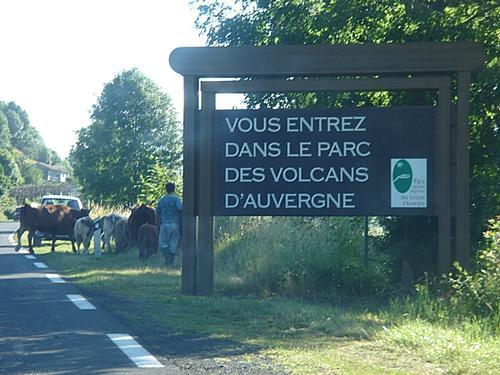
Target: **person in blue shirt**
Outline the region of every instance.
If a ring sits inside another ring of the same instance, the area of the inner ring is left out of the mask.
[[[181,235],[182,201],[175,193],[175,184],[171,183],[167,183],[165,188],[167,194],[160,199],[156,209],[156,216],[159,227],[159,248],[165,258],[165,264],[170,266],[173,262],[176,254],[177,247],[179,243]]]

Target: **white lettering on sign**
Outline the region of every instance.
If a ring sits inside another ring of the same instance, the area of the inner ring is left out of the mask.
[[[340,168],[332,167],[327,169],[320,167],[315,167],[310,169],[301,167],[296,168],[292,167],[282,167],[276,168],[273,167],[269,168],[273,182],[278,182],[282,181],[287,182],[299,182],[303,183],[316,182],[358,182],[362,183],[367,181],[369,177],[368,172],[368,168],[364,167],[348,167],[338,167]]]
[[[228,167],[230,168],[225,168],[225,177],[224,182],[228,183],[239,182],[264,182],[265,178],[264,168],[258,167],[254,168],[250,167],[234,168]]]
[[[287,142],[286,145],[286,156],[289,157],[310,157],[312,156],[312,152],[310,150],[311,146],[311,142],[303,142],[295,143]]]
[[[269,141],[247,141],[252,133],[324,133],[359,133],[366,132],[368,122],[366,116],[291,116],[284,118],[271,116],[265,117],[242,116],[233,118],[225,117],[225,130],[230,134],[248,135],[240,142],[236,136],[224,143],[224,158],[236,160],[234,166],[223,166],[223,183],[228,184],[259,184],[263,183],[282,184],[332,184],[351,183],[362,184],[369,181],[369,168],[364,165],[344,165],[337,161],[333,166],[315,165],[321,159],[333,159],[368,158],[371,154],[371,142],[362,139],[350,140],[341,140],[331,136],[319,141],[280,139],[275,136]],[[225,193],[224,204],[225,209],[259,209],[274,208],[281,209],[355,208],[355,192],[318,192],[312,193]],[[267,166],[264,161],[267,157],[280,160],[279,165]],[[242,166],[241,160],[257,159],[261,165],[255,166],[253,162]],[[308,166],[294,165],[302,160],[312,160],[307,162]],[[282,165],[284,160],[288,161],[289,165]]]
[[[354,197],[355,199],[355,193],[316,193],[312,194],[306,193],[242,193],[238,194],[232,193],[225,193],[225,208],[228,209],[242,208],[261,209],[275,208],[294,209],[313,208],[317,209],[322,208],[337,208],[350,209],[355,208]]]
[[[370,146],[370,142],[363,141],[361,142],[352,142],[318,142],[317,147],[317,156],[322,157],[326,156],[331,157],[335,156],[342,157],[350,156],[357,157],[368,157],[371,153],[369,149]]]
[[[245,142],[241,144],[236,143],[232,142],[226,142],[225,145],[225,156],[230,158],[237,157],[237,158],[246,157],[252,158],[257,157],[277,157],[281,155],[281,150],[279,142],[273,142],[269,143],[265,142],[261,143],[255,142],[249,143]]]
[[[282,182],[289,183],[342,183],[346,182],[355,183],[363,183],[369,180],[369,171],[367,167],[332,167],[328,168],[318,167],[309,168],[303,167],[242,167],[237,168],[233,167],[226,167],[224,170],[224,183],[260,183],[265,181],[266,179],[276,183]]]
[[[275,158],[283,155],[292,158],[300,158],[316,156],[319,157],[367,157],[371,155],[370,146],[370,142],[364,141],[356,142],[350,141],[338,142],[319,142],[314,145],[315,150],[314,155],[311,149],[313,147],[312,142],[287,142],[283,145],[278,142],[245,142],[241,143],[231,142],[226,142],[224,156],[228,158],[241,158],[246,157],[250,158],[263,157],[270,157]]]
[[[339,132],[362,132],[366,131],[365,123],[366,116],[329,117],[320,117],[288,117],[286,123],[286,132],[332,132],[334,131]]]
[[[227,126],[230,132],[233,133],[237,131],[244,133],[254,132],[258,133],[269,132],[274,133],[280,131],[281,128],[280,119],[275,117],[271,118],[267,118],[265,117],[261,119],[244,117],[242,118],[236,118],[232,120],[227,118],[225,120]]]

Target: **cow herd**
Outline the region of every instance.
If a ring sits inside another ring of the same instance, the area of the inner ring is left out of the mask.
[[[18,244],[16,251],[21,248],[21,235],[28,230],[28,249],[33,255],[33,238],[36,232],[52,240],[51,251],[55,251],[55,240],[63,238],[71,241],[73,252],[80,254],[84,253],[88,254],[91,240],[96,228],[100,228],[102,232],[102,248],[110,252],[117,252],[122,251],[135,245],[139,250],[139,259],[144,260],[156,252],[158,248],[158,232],[155,212],[153,208],[143,205],[133,208],[128,218],[113,214],[105,216],[95,221],[89,217],[90,211],[85,209],[77,210],[61,205],[43,205],[34,207],[26,203],[20,210],[20,226],[17,232]],[[115,250],[112,249],[112,240],[115,244]],[[83,251],[79,250],[83,244]]]

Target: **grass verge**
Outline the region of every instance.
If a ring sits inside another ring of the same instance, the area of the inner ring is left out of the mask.
[[[215,339],[227,340],[232,346],[247,348],[237,351],[227,348],[207,354],[220,361],[233,360],[237,354],[239,360],[253,361],[263,356],[293,374],[500,374],[500,338],[481,328],[480,322],[466,322],[451,325],[431,323],[412,317],[404,311],[379,302],[360,300],[348,303],[316,302],[272,296],[265,298],[246,296],[229,296],[217,293],[207,298],[180,295],[180,272],[178,263],[172,268],[163,268],[163,258],[158,255],[141,264],[135,251],[118,255],[104,253],[101,258],[72,254],[67,243],[61,243],[53,254],[48,247],[36,248],[36,253],[46,262],[120,318],[136,332],[154,332],[156,336],[182,334],[198,335]],[[182,355],[191,355],[188,348]]]

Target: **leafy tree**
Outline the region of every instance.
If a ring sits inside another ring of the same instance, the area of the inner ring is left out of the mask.
[[[24,125],[18,113],[10,109],[8,109],[5,113],[6,116],[8,120],[8,123],[12,141],[13,141],[17,140],[20,135],[21,135]]]
[[[500,22],[500,14],[497,0],[367,0],[336,1],[326,0],[241,0],[236,2],[236,6],[214,0],[195,0],[191,2],[198,8],[197,27],[206,35],[210,45],[257,45],[312,44],[394,43],[420,41],[454,41],[465,40],[482,43],[487,56],[486,68],[472,76],[470,125],[471,195],[471,234],[474,242],[479,241],[488,219],[496,214],[500,205],[500,170],[498,118],[500,111],[498,83],[500,75],[498,52],[498,26]],[[386,93],[364,94],[314,94],[249,96],[247,100],[250,106],[269,106],[296,107],[319,106],[413,104],[432,103],[432,97],[424,98],[418,95],[397,95]],[[420,228],[425,233],[435,227],[435,222],[427,219],[409,218],[389,222],[394,244],[404,237],[419,237],[419,233],[404,234],[406,228]],[[435,239],[429,238],[431,248]]]
[[[43,179],[43,175],[40,169],[36,167],[35,162],[22,154],[16,157],[20,172],[23,178],[25,184],[33,184],[35,185],[40,184],[44,181]]]
[[[6,118],[9,133],[4,136],[2,132],[2,141],[8,140],[11,145],[22,152],[30,158],[50,164],[57,164],[61,162],[60,158],[54,151],[47,148],[42,138],[36,129],[31,126],[29,118],[26,112],[18,105],[14,102],[7,103],[0,101],[0,133],[3,129],[2,125]]]
[[[52,150],[47,147],[43,144],[34,144],[36,145],[35,152],[36,150],[36,155],[35,159],[42,162],[52,165],[59,164],[62,162],[60,158],[55,151]]]
[[[63,164],[63,161],[55,151],[49,148],[48,151],[49,158],[48,159],[49,164],[55,165],[59,165]]]
[[[140,185],[141,179],[157,164],[170,169],[178,169],[180,164],[180,130],[175,111],[168,95],[161,92],[157,85],[136,68],[119,74],[105,86],[92,112],[92,124],[78,132],[78,139],[70,154],[70,159],[76,176],[83,188],[84,193],[90,198],[99,201],[116,204],[132,204],[136,202],[141,189]]]
[[[5,103],[7,102],[0,101],[0,213],[5,208],[2,202],[10,202],[9,192],[14,188],[22,184],[39,184],[43,182],[43,177],[41,172],[35,165],[35,160],[44,162],[50,164],[56,164],[61,163],[59,156],[45,145],[43,140],[37,130],[30,125],[29,118],[25,110],[14,102]]]
[[[9,189],[14,185],[22,183],[23,180],[21,174],[17,165],[13,154],[9,148],[1,148],[0,151],[0,197],[8,192]]]
[[[5,114],[1,111],[0,112],[0,147],[4,148],[10,146],[10,130],[8,124],[8,120]]]
[[[165,187],[167,183],[172,182],[176,185],[176,194],[182,194],[182,179],[179,168],[175,170],[164,167],[157,162],[148,172],[145,176],[141,176],[140,181],[140,193],[138,199],[140,203],[151,205],[156,205],[161,197],[165,194]]]
[[[29,184],[36,185],[40,184],[45,181],[44,180],[43,175],[40,169],[36,167],[32,164],[23,164],[20,169],[20,171],[23,177],[25,184]]]
[[[15,103],[15,102],[12,101],[7,104],[8,109],[13,111],[18,114],[19,117],[21,122],[25,125],[30,124],[30,122],[29,117],[27,113],[22,107]]]
[[[57,154],[45,146],[43,140],[35,128],[31,126],[27,113],[18,105],[14,102],[6,103],[0,100],[0,218],[5,217],[4,213],[10,213],[16,202],[12,194],[12,189],[24,183],[29,184],[39,184],[44,180],[41,172],[35,165],[34,159],[51,164],[57,163],[61,161]]]

